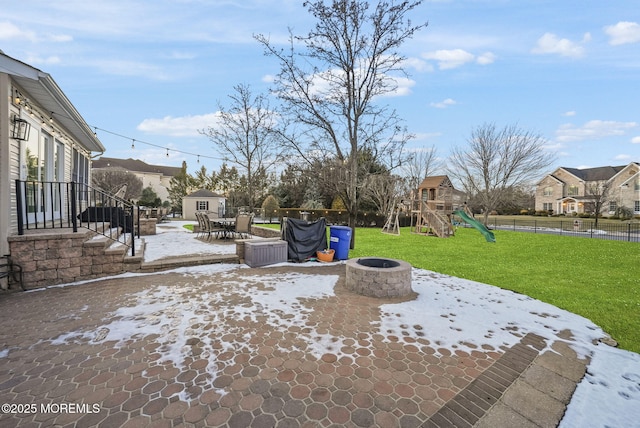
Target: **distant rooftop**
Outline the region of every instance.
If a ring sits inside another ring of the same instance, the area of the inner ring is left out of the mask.
[[[172,177],[178,175],[181,171],[180,167],[161,166],[157,165],[151,165],[137,159],[123,159],[104,157],[102,157],[93,161],[93,169],[120,169],[132,172],[157,173]]]
[[[610,179],[630,164],[625,165],[617,166],[607,166],[591,168],[580,169],[574,168],[562,167],[562,169],[585,181],[597,181],[608,180]]]

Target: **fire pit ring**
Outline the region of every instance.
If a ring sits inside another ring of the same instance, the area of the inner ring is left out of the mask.
[[[393,259],[371,257],[369,258],[348,259],[346,263],[346,288],[352,291],[365,296],[382,298],[387,297],[403,297],[408,295],[412,292],[411,285],[411,265],[404,261]]]

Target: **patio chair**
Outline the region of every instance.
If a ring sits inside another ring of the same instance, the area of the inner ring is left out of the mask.
[[[198,231],[196,236],[197,238],[201,236],[201,235],[205,233],[205,228],[203,219],[202,214],[199,210],[195,212],[196,219],[198,223]]]
[[[238,214],[236,218],[235,229],[235,234],[239,235],[241,239],[246,239],[251,233],[251,226],[253,218],[252,214],[246,215],[248,214]]]
[[[211,219],[208,213],[204,212],[202,214],[204,226],[206,231],[208,235],[209,240],[214,233],[216,238],[220,238],[220,234],[225,234],[225,228],[221,225],[217,223],[215,219]]]
[[[18,264],[14,263],[9,255],[0,256],[0,279],[7,277],[7,284],[10,289],[12,283],[16,283],[19,284],[21,289],[25,290],[24,286],[23,275],[22,267]]]

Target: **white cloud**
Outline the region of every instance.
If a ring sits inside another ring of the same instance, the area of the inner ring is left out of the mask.
[[[451,50],[439,50],[422,54],[425,59],[437,61],[439,69],[443,70],[456,68],[475,60],[475,56],[467,51],[460,49],[455,49]]]
[[[0,22],[0,40],[25,40],[33,42],[37,41],[37,37],[35,33],[31,31],[24,31],[15,25],[7,21],[3,21],[5,22]]]
[[[411,94],[411,88],[417,83],[413,80],[405,77],[387,77],[394,82],[396,86],[395,90],[383,95],[388,97],[403,96]]]
[[[634,144],[640,144],[640,136],[636,136],[631,139],[631,143]]]
[[[415,138],[413,139],[414,143],[416,141],[422,141],[431,140],[439,137],[442,136],[442,132],[434,132],[430,133],[418,133],[414,134]],[[419,151],[423,149],[410,149],[408,150],[415,151]]]
[[[211,114],[177,117],[166,116],[160,119],[144,119],[137,127],[138,130],[151,134],[164,135],[176,137],[186,137],[201,136],[198,131],[210,127],[214,126],[218,123],[219,113],[209,113]]]
[[[615,160],[626,161],[631,159],[631,156],[626,154],[619,154],[614,157]]]
[[[572,124],[567,124],[563,125],[556,131],[557,141],[561,142],[580,141],[588,139],[598,139],[607,137],[624,135],[627,130],[632,129],[638,126],[638,122],[622,122],[612,121],[592,120],[579,127]]]
[[[450,50],[440,50],[429,52],[422,54],[423,57],[428,60],[433,60],[438,62],[438,67],[440,70],[453,69],[475,61],[478,65],[487,65],[493,63],[497,56],[491,52],[486,52],[477,56],[463,49],[452,49]]]
[[[604,32],[610,37],[609,44],[612,45],[619,45],[640,42],[640,25],[635,22],[621,21],[614,25],[604,27]]]
[[[429,105],[432,107],[439,108],[443,109],[457,104],[456,101],[450,98],[448,98],[444,100],[439,102],[433,102]]]
[[[570,117],[572,117],[576,115],[576,112],[574,111],[568,111],[564,113],[563,112],[563,116]]]
[[[403,61],[403,67],[408,68],[412,68],[419,72],[429,72],[433,71],[433,66],[427,62],[419,58],[411,57]]]
[[[170,80],[171,76],[158,66],[137,61],[121,60],[101,60],[103,59],[93,62],[93,66],[94,66],[100,69],[104,72],[110,74],[122,76],[133,76],[146,77],[154,80],[158,80],[162,81],[166,80]]]
[[[546,33],[539,38],[535,47],[530,51],[535,54],[557,54],[561,56],[577,58],[584,55],[584,48],[580,45],[565,38],[561,39],[553,33]],[[590,33],[586,33],[583,39],[583,43],[589,41],[590,37]]]
[[[60,57],[56,56],[52,56],[48,57],[45,58],[34,55],[29,55],[25,60],[25,62],[30,64],[37,65],[48,65],[59,64],[61,61]]]
[[[486,65],[490,64],[494,62],[496,58],[496,55],[491,52],[486,52],[479,56],[478,55],[476,62],[481,65]]]
[[[275,82],[275,76],[271,74],[266,74],[268,75],[264,75],[261,80],[266,83],[271,83]]]
[[[55,42],[57,43],[74,41],[72,36],[64,34],[39,35],[33,31],[28,31],[20,29],[19,27],[8,21],[0,22],[0,40],[19,40],[32,42],[34,43],[44,41]]]

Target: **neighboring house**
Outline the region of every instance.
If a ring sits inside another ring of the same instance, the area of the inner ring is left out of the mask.
[[[136,159],[123,159],[102,157],[93,161],[93,168],[95,171],[113,169],[126,171],[132,173],[141,180],[144,188],[151,187],[158,196],[163,202],[169,200],[170,180],[181,172],[181,167],[175,167],[151,165]]]
[[[7,254],[11,251],[7,238],[18,233],[18,217],[16,184],[25,189],[21,222],[37,223],[60,215],[57,209],[61,202],[53,197],[53,187],[57,193],[62,184],[73,182],[83,185],[90,185],[92,153],[101,153],[106,150],[95,134],[50,75],[25,63],[10,57],[0,51],[0,254]]]
[[[619,208],[625,208],[632,211],[634,215],[640,215],[640,163],[634,162],[627,165],[617,166],[608,166],[593,168],[581,169],[561,167],[543,178],[536,186],[535,211],[548,211],[554,214],[595,213],[596,202],[600,201],[602,208],[600,214],[615,214]]]
[[[196,220],[195,211],[207,211],[218,217],[224,217],[225,211],[226,199],[225,197],[211,191],[204,189],[200,189],[184,197],[183,198],[182,208],[183,210],[182,217],[186,220]]]

